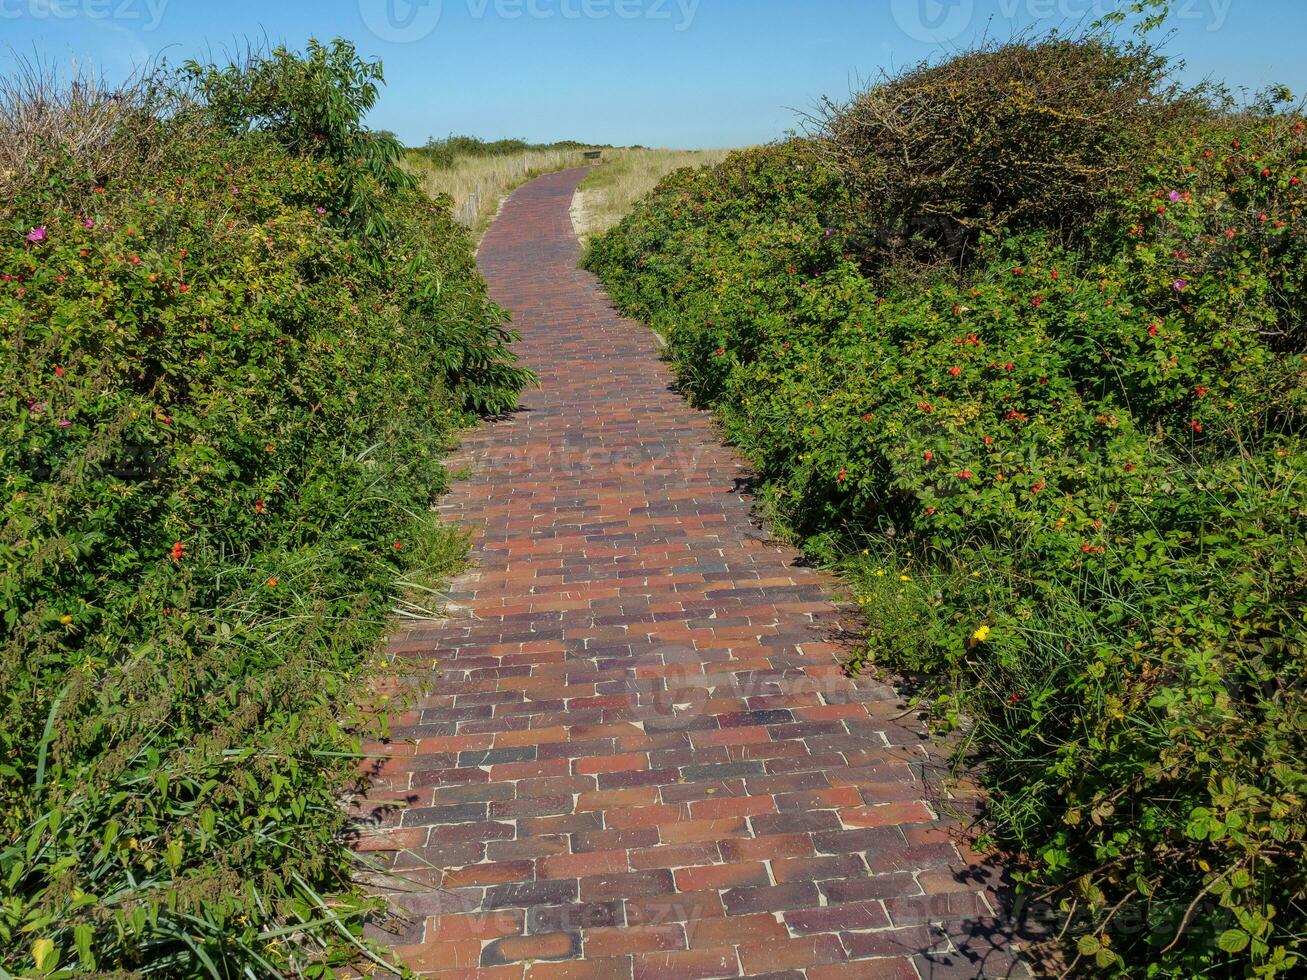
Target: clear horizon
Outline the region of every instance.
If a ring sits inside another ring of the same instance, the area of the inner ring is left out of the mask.
[[[9,59],[35,55],[57,65],[96,64],[111,80],[154,58],[219,60],[251,39],[301,48],[310,37],[353,39],[363,55],[383,60],[388,85],[368,123],[395,132],[410,146],[453,133],[544,142],[568,139],[605,144],[717,148],[768,142],[801,125],[801,114],[825,95],[841,98],[862,79],[964,48],[976,40],[1030,30],[1075,29],[1111,6],[1100,0],[835,0],[825,3],[766,0],[343,0],[326,10],[305,0],[288,0],[275,6],[240,0],[217,6],[195,0],[0,0],[0,20]],[[1307,64],[1300,55],[1307,33],[1300,5],[1283,0],[1177,0],[1166,53],[1188,63],[1181,77],[1190,82],[1209,77],[1250,94],[1273,83],[1287,84],[1298,98],[1307,93]]]

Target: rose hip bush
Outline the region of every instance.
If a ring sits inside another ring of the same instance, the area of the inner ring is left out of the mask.
[[[620,306],[662,331],[686,394],[713,410],[762,477],[761,502],[779,527],[846,573],[872,624],[861,666],[874,661],[928,675],[937,716],[966,734],[962,752],[978,751],[991,797],[984,831],[1009,853],[1023,893],[1052,900],[1069,922],[1071,972],[1129,976],[1282,975],[1299,968],[1307,919],[1303,593],[1307,582],[1303,423],[1307,346],[1303,329],[1307,147],[1300,114],[1241,111],[1217,103],[1172,114],[1173,127],[1134,135],[1140,148],[1092,221],[1070,241],[1056,223],[986,234],[955,267],[886,265],[885,249],[868,250],[862,212],[819,146],[800,139],[735,155],[715,169],[674,173],[586,256]]]
[[[429,506],[446,482],[439,458],[459,424],[510,408],[529,375],[513,363],[506,314],[488,301],[466,236],[442,207],[385,175],[387,148],[355,171],[350,160],[293,146],[276,127],[231,125],[246,67],[210,72],[225,81],[223,116],[211,115],[200,90],[155,111],[117,112],[132,100],[104,93],[115,127],[113,168],[103,168],[70,141],[47,140],[17,176],[0,224],[0,388],[3,404],[0,614],[6,630],[0,669],[0,973],[28,976],[117,975],[328,975],[360,952],[361,902],[352,896],[342,794],[354,775],[365,689],[358,684],[403,583],[428,583],[460,558],[461,542],[434,520]],[[380,75],[341,43],[297,57],[280,52],[268,64],[318,82],[294,89],[298,100],[332,97],[332,106],[368,104]],[[346,124],[355,144],[367,133]]]

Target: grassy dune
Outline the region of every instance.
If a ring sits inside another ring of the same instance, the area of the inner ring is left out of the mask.
[[[723,161],[730,150],[680,150],[639,148],[605,151],[605,162],[590,173],[581,184],[572,209],[573,224],[583,241],[612,228],[628,213],[635,202],[650,192],[665,175],[685,167],[712,166]]]
[[[584,165],[585,146],[567,143],[547,146],[530,146],[517,141],[486,143],[468,138],[453,138],[438,145],[437,153],[428,148],[408,151],[404,166],[417,177],[422,190],[431,196],[448,195],[453,216],[479,239],[494,218],[503,200],[518,187],[537,176]],[[583,240],[614,227],[638,199],[649,193],[666,174],[684,167],[714,165],[724,159],[729,150],[704,151],[607,147],[603,149],[603,160],[582,184],[573,208],[573,223]]]
[[[453,216],[479,239],[495,216],[501,203],[514,189],[537,176],[581,165],[583,161],[583,151],[579,149],[529,149],[523,152],[503,155],[459,155],[449,167],[436,165],[419,153],[409,152],[405,166],[417,176],[422,190],[432,196],[447,195],[451,198]]]

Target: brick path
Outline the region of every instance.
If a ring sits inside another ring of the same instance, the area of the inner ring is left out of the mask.
[[[592,275],[579,269],[567,208],[582,170],[543,177],[517,191],[485,238],[480,261],[497,301],[514,312],[522,358],[542,379],[514,418],[475,431],[451,466],[471,472],[446,500],[447,518],[475,528],[474,568],[454,584],[455,618],[395,637],[392,650],[435,685],[415,711],[394,721],[369,807],[379,807],[360,845],[404,877],[376,884],[409,913],[382,936],[417,970],[435,977],[636,980],[766,976],[817,979],[1021,976],[994,917],[993,873],[961,856],[921,781],[929,762],[922,728],[889,686],[842,677],[831,580],[798,564],[796,552],[770,544],[751,522],[744,472],[709,422],[674,393],[651,332],[614,314]]]

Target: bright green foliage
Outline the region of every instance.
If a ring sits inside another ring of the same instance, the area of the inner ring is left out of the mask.
[[[1300,117],[1212,113],[1159,133],[1072,251],[1055,243],[1054,227],[982,239],[962,271],[864,265],[859,209],[820,147],[800,140],[735,155],[715,169],[675,173],[587,255],[620,306],[664,332],[682,386],[698,404],[712,407],[761,474],[764,506],[814,554],[843,566],[872,623],[866,658],[934,676],[934,706],[986,760],[992,836],[1011,852],[1028,896],[1052,892],[1072,921],[1074,975],[1100,969],[1124,976],[1281,975],[1300,965],[1307,926],[1307,749],[1303,599],[1307,585],[1304,284],[1307,267],[1307,142]]]
[[[453,429],[481,412],[507,411],[530,376],[513,364],[505,313],[488,301],[465,233],[433,201],[291,141],[214,125],[202,105],[149,124],[150,166],[101,187],[52,148],[41,176],[5,205],[0,261],[0,366],[4,435],[0,442],[3,655],[0,666],[0,970],[20,976],[67,976],[116,971],[219,976],[322,975],[357,951],[361,903],[347,894],[350,863],[341,793],[355,777],[361,677],[404,581],[425,584],[459,560],[462,545],[429,511],[446,480],[439,460]],[[313,119],[339,94],[345,132],[365,105],[336,90],[350,81],[294,90],[295,111]],[[342,187],[388,230],[384,238],[331,218]],[[300,67],[312,76],[323,49],[315,48]],[[295,75],[297,60],[278,53],[278,63]],[[238,84],[222,97],[242,105]]]
[[[362,181],[369,177],[388,191],[416,187],[416,180],[400,166],[404,149],[393,134],[372,132],[362,122],[375,105],[384,79],[381,64],[360,59],[352,43],[338,38],[327,45],[312,39],[304,56],[280,47],[265,55],[252,51],[244,64],[221,67],[188,62],[185,69],[205,103],[208,114],[219,128],[236,135],[260,132],[270,135],[291,154],[333,163],[339,182],[329,201],[332,220],[345,220],[357,231],[369,236],[385,228]]]

